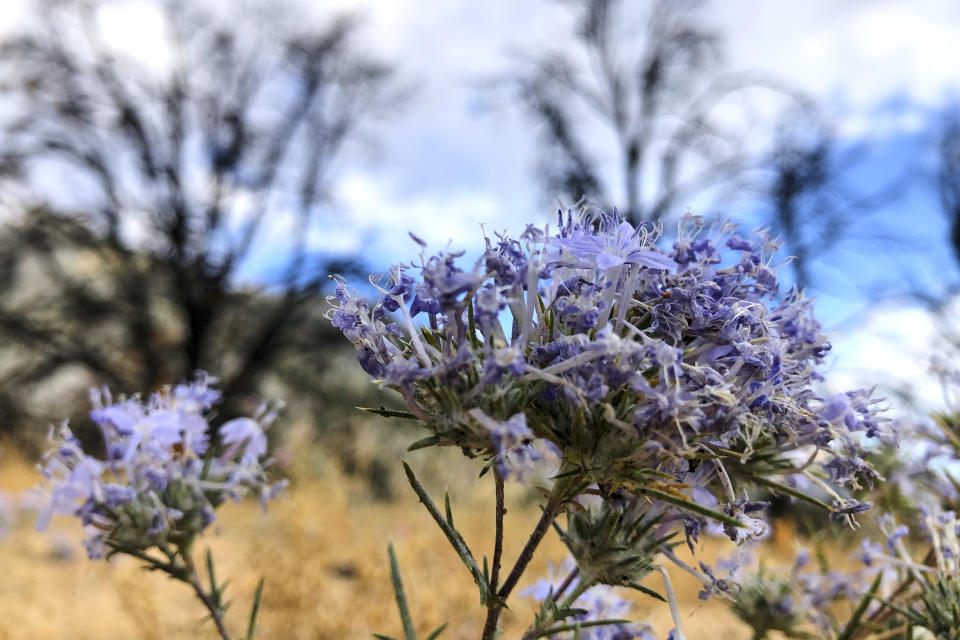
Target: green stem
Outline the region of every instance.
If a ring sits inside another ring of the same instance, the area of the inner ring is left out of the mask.
[[[186,581],[190,584],[198,598],[203,604],[209,612],[212,619],[222,640],[231,640],[223,619],[223,610],[217,606],[210,594],[205,591],[202,585],[193,560],[190,545],[180,548],[180,555],[183,560],[186,571]]]
[[[558,587],[551,599],[555,602],[563,595],[573,582],[579,575],[579,567],[575,567]]]
[[[568,596],[562,602],[559,607],[561,609],[566,609],[572,606],[575,601],[588,590],[596,584],[595,582],[580,581],[574,588]]]
[[[530,627],[520,640],[532,640],[544,636],[555,622],[562,622],[563,619],[558,619],[555,614],[559,611],[569,609],[573,602],[577,600],[581,595],[594,585],[585,581],[581,581],[574,587],[569,595],[558,605],[552,608],[550,617],[541,621],[538,625]],[[562,593],[566,591],[579,574],[579,569],[575,568],[567,577],[552,597],[552,601],[556,603],[562,597]]]

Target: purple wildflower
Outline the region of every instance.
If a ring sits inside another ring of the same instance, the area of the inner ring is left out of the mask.
[[[861,546],[856,556],[862,563],[868,567],[872,567],[875,561],[878,557],[883,555],[883,547],[880,545],[868,539],[864,539],[861,543]]]
[[[37,529],[46,529],[53,514],[79,516],[87,534],[84,544],[91,558],[101,557],[112,550],[145,550],[173,536],[189,536],[204,530],[213,520],[215,508],[228,496],[238,497],[251,490],[268,495],[274,488],[267,482],[262,460],[266,452],[266,439],[262,429],[272,421],[273,413],[260,412],[255,418],[239,418],[226,422],[220,429],[226,451],[218,455],[209,452],[210,428],[205,414],[219,398],[221,393],[212,386],[217,380],[199,372],[194,381],[163,389],[144,400],[134,397],[114,402],[108,390],[98,389],[90,393],[94,406],[90,417],[101,427],[108,457],[103,461],[85,453],[79,441],[65,424],[57,432],[53,448],[45,455],[41,469],[49,484],[49,500],[38,516]]]
[[[502,478],[507,479],[512,478],[521,482],[529,482],[543,486],[550,483],[549,479],[559,468],[560,454],[555,445],[548,440],[536,438],[527,425],[526,418],[523,413],[516,414],[504,422],[498,422],[490,418],[478,409],[472,409],[470,415],[488,430],[496,452],[495,463]]]
[[[622,619],[627,615],[632,607],[632,603],[619,595],[615,588],[604,585],[595,585],[584,592],[572,603],[571,608],[582,611],[567,619],[568,624],[598,620]],[[576,637],[582,640],[656,640],[649,625],[634,623],[626,623],[615,625],[604,625],[580,629],[576,636],[572,633],[553,636],[566,639]],[[520,595],[532,596],[536,601],[542,601],[553,595],[560,586],[564,576],[557,575],[551,566],[548,578],[539,580],[529,587],[520,591]],[[576,566],[570,557],[563,565],[563,572],[568,573]],[[580,580],[574,579],[568,587],[568,592],[576,587]]]
[[[898,541],[909,534],[909,528],[905,525],[898,525],[888,536],[886,542],[887,549],[892,553],[894,551]]]
[[[558,227],[528,227],[518,239],[500,233],[485,238],[485,252],[475,264],[460,264],[460,253],[422,254],[418,264],[394,266],[381,292],[375,304],[349,291],[340,277],[327,316],[357,348],[359,363],[376,381],[400,392],[411,413],[419,417],[438,442],[493,461],[504,477],[542,482],[548,467],[583,474],[583,486],[596,486],[603,499],[615,505],[649,505],[643,486],[672,477],[668,489],[711,509],[734,501],[736,487],[722,486],[722,476],[701,463],[705,455],[722,464],[744,465],[746,472],[732,476],[748,484],[755,462],[772,458],[791,466],[815,458],[817,473],[827,472],[834,484],[854,487],[877,479],[864,450],[864,438],[883,437],[888,431],[868,390],[824,398],[817,393],[824,359],[831,347],[814,316],[811,301],[796,289],[779,296],[774,256],[778,242],[761,232],[740,237],[729,223],[709,229],[698,216],[685,216],[670,255],[656,246],[660,229],[627,223],[616,215],[589,210],[561,215]],[[743,527],[729,527],[728,535],[739,542],[762,535],[765,527],[756,504],[743,502],[726,506]],[[691,546],[699,533],[699,516],[655,502],[650,509],[666,516],[665,526],[684,526]],[[867,505],[839,506],[835,516],[847,518]],[[776,482],[794,483],[797,478],[777,476]]]
[[[840,522],[852,522],[852,516],[866,511],[872,508],[873,503],[869,502],[861,502],[849,498],[835,499],[831,505],[830,520]]]
[[[238,447],[242,447],[242,460],[246,462],[259,460],[266,454],[267,446],[267,439],[262,427],[258,422],[250,418],[240,417],[231,420],[223,424],[220,428],[222,442],[230,447],[224,456],[230,459]]]
[[[650,232],[643,227],[634,228],[629,222],[621,221],[614,216],[602,218],[600,234],[581,228],[574,228],[568,236],[553,239],[551,243],[578,260],[591,265],[595,265],[597,269],[606,270],[626,264],[637,264],[654,270],[669,270],[675,268],[676,264],[672,259],[660,252],[646,247]]]

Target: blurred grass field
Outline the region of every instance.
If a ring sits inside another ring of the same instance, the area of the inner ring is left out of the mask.
[[[443,639],[479,638],[483,613],[470,577],[414,495],[406,487],[398,486],[396,499],[388,502],[371,500],[368,486],[354,477],[346,477],[322,453],[298,446],[290,465],[291,489],[263,513],[255,500],[223,506],[217,523],[200,543],[213,549],[219,576],[231,580],[226,596],[234,601],[227,620],[236,635],[244,628],[256,582],[264,574],[266,581],[258,639],[369,639],[371,632],[400,635],[400,625],[389,578],[386,551],[388,540],[395,545],[418,631],[424,633],[449,620]],[[34,517],[24,511],[0,542],[0,639],[100,640],[216,638],[214,629],[186,586],[142,569],[130,558],[90,562],[82,550],[80,522],[60,517],[46,533],[34,532]],[[477,480],[471,466],[450,455],[448,468],[456,481],[449,485],[455,518],[476,556],[491,553],[493,532],[490,526],[493,507],[489,477]],[[750,634],[723,606],[697,600],[698,584],[687,575],[672,571],[688,639],[739,640]],[[539,515],[529,496],[508,487],[505,562],[513,562]],[[0,488],[10,495],[37,485],[39,477],[32,464],[6,450],[0,461]],[[548,562],[558,565],[566,555],[563,545],[552,531],[537,553],[519,588],[546,575]],[[662,639],[672,627],[666,606],[638,594],[631,618],[650,623]],[[518,638],[534,614],[532,600],[514,593],[503,619],[506,638]],[[790,563],[793,554],[792,533],[781,525],[763,551],[769,564]],[[700,554],[708,560],[733,550],[728,540],[708,540]],[[426,474],[425,480],[432,494],[441,499],[443,488]],[[414,467],[427,465],[421,451],[407,457]],[[660,576],[652,575],[648,584],[661,591]]]

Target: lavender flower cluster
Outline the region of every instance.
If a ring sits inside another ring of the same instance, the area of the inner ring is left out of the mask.
[[[519,595],[527,595],[540,602],[553,600],[558,601],[570,591],[574,597],[570,599],[570,606],[579,612],[571,618],[571,622],[580,624],[593,621],[624,619],[632,607],[632,603],[618,594],[615,589],[606,585],[596,585],[584,590],[579,588],[579,579],[565,580],[560,576],[554,575],[551,566],[551,576],[536,581],[533,585],[521,591]],[[649,625],[634,623],[620,623],[579,629],[576,634],[570,632],[551,636],[560,639],[577,637],[581,640],[657,640]],[[568,575],[577,569],[571,557],[563,563],[562,568]]]
[[[840,602],[855,602],[863,596],[877,572],[869,567],[854,571],[841,571],[822,566],[810,569],[810,554],[805,548],[797,553],[790,573],[762,568],[755,572],[743,575],[744,566],[737,566],[731,574],[737,581],[731,579],[730,602],[732,611],[755,632],[754,637],[765,637],[769,631],[778,631],[788,638],[814,637],[802,630],[807,623],[818,631],[816,637],[835,638],[845,624],[838,619],[835,605]]]
[[[897,427],[898,438],[909,446],[881,451],[878,462],[888,480],[871,491],[885,513],[870,518],[872,526],[852,554],[863,566],[855,571],[830,569],[825,554],[819,554],[821,571],[804,571],[809,555],[802,552],[788,577],[761,569],[741,580],[730,590],[733,611],[754,630],[754,637],[766,638],[768,632],[776,630],[788,637],[812,637],[804,630],[813,626],[818,637],[853,638],[960,638],[960,520],[958,516],[960,489],[956,476],[956,463],[960,456],[960,377],[956,363],[941,355],[933,359],[933,372],[942,379],[946,412],[933,415],[933,424],[902,418]],[[848,601],[851,613],[845,620],[834,603]]]
[[[393,266],[387,277],[370,277],[380,295],[374,302],[356,293],[338,276],[329,319],[357,347],[359,364],[377,382],[400,393],[410,413],[421,420],[432,434],[415,446],[449,445],[488,459],[505,478],[524,479],[577,476],[576,491],[593,493],[618,506],[635,503],[643,496],[711,507],[720,503],[732,524],[752,525],[762,506],[748,501],[733,481],[769,486],[768,477],[788,484],[818,463],[833,483],[818,488],[831,494],[833,512],[842,520],[869,507],[840,494],[841,489],[871,482],[876,476],[862,454],[864,440],[884,436],[885,427],[867,390],[825,397],[815,390],[822,377],[818,369],[830,347],[812,313],[811,302],[795,289],[780,295],[774,255],[778,244],[763,232],[744,238],[728,223],[707,230],[699,217],[686,215],[671,249],[657,247],[660,229],[644,225],[635,227],[613,214],[590,212],[561,215],[557,228],[530,226],[516,239],[497,233],[474,266],[459,266],[460,253],[443,252],[427,257],[425,245],[418,261]],[[680,510],[690,535],[700,530],[696,514]],[[730,536],[742,542],[757,527],[731,527]]]
[[[232,418],[220,427],[218,449],[212,448],[208,413],[222,395],[214,386],[218,380],[198,372],[192,382],[178,384],[142,399],[137,396],[114,401],[107,389],[94,389],[91,393],[93,408],[89,416],[100,427],[106,452],[104,459],[87,453],[66,423],[51,437],[55,445],[43,458],[41,469],[49,484],[49,502],[38,517],[37,530],[46,529],[53,514],[79,516],[87,535],[84,544],[91,559],[118,551],[137,554],[154,547],[184,546],[214,521],[216,508],[228,498],[238,498],[253,490],[264,500],[274,495],[284,483],[269,483],[264,467],[266,448],[265,430],[276,416],[265,408],[252,417]]]

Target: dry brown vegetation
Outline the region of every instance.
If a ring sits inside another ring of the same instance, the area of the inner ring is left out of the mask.
[[[451,623],[441,639],[478,638],[483,614],[468,574],[411,492],[401,487],[396,500],[387,503],[371,501],[363,484],[343,476],[320,452],[298,456],[290,470],[295,482],[286,496],[272,504],[265,515],[254,501],[223,507],[216,527],[202,541],[213,548],[220,575],[232,579],[227,595],[234,600],[227,620],[239,634],[259,575],[267,576],[259,639],[368,639],[373,631],[399,636],[400,626],[389,579],[385,545],[394,542],[419,632],[426,632],[447,620]],[[0,580],[0,639],[98,640],[215,638],[215,632],[187,588],[160,575],[144,572],[129,558],[88,562],[80,545],[80,523],[61,517],[44,535],[34,532],[32,516],[24,512],[8,535],[0,540],[0,564],[5,579]],[[477,481],[471,467],[450,456],[450,463],[470,471],[450,487],[456,521],[476,554],[491,553],[492,533],[488,528],[493,507],[488,477]],[[694,580],[674,572],[688,639],[739,640],[749,635],[722,606],[698,602]],[[505,551],[508,561],[515,557],[538,516],[534,502],[520,493],[508,494],[508,525]],[[38,476],[30,464],[7,452],[0,460],[0,489],[13,493],[36,485]],[[548,562],[559,563],[567,555],[558,538],[552,533],[536,556],[521,587],[546,574]],[[665,607],[645,596],[637,596],[633,617],[651,623],[662,638],[672,626]],[[505,638],[518,638],[533,612],[531,599],[514,595],[504,619]],[[773,563],[788,562],[793,553],[790,533],[781,530],[765,551]],[[708,559],[731,550],[728,540],[707,541],[702,553]],[[413,465],[427,465],[420,452],[408,456]],[[443,488],[427,478],[430,490],[440,497]],[[651,577],[650,585],[660,590],[659,578]]]

